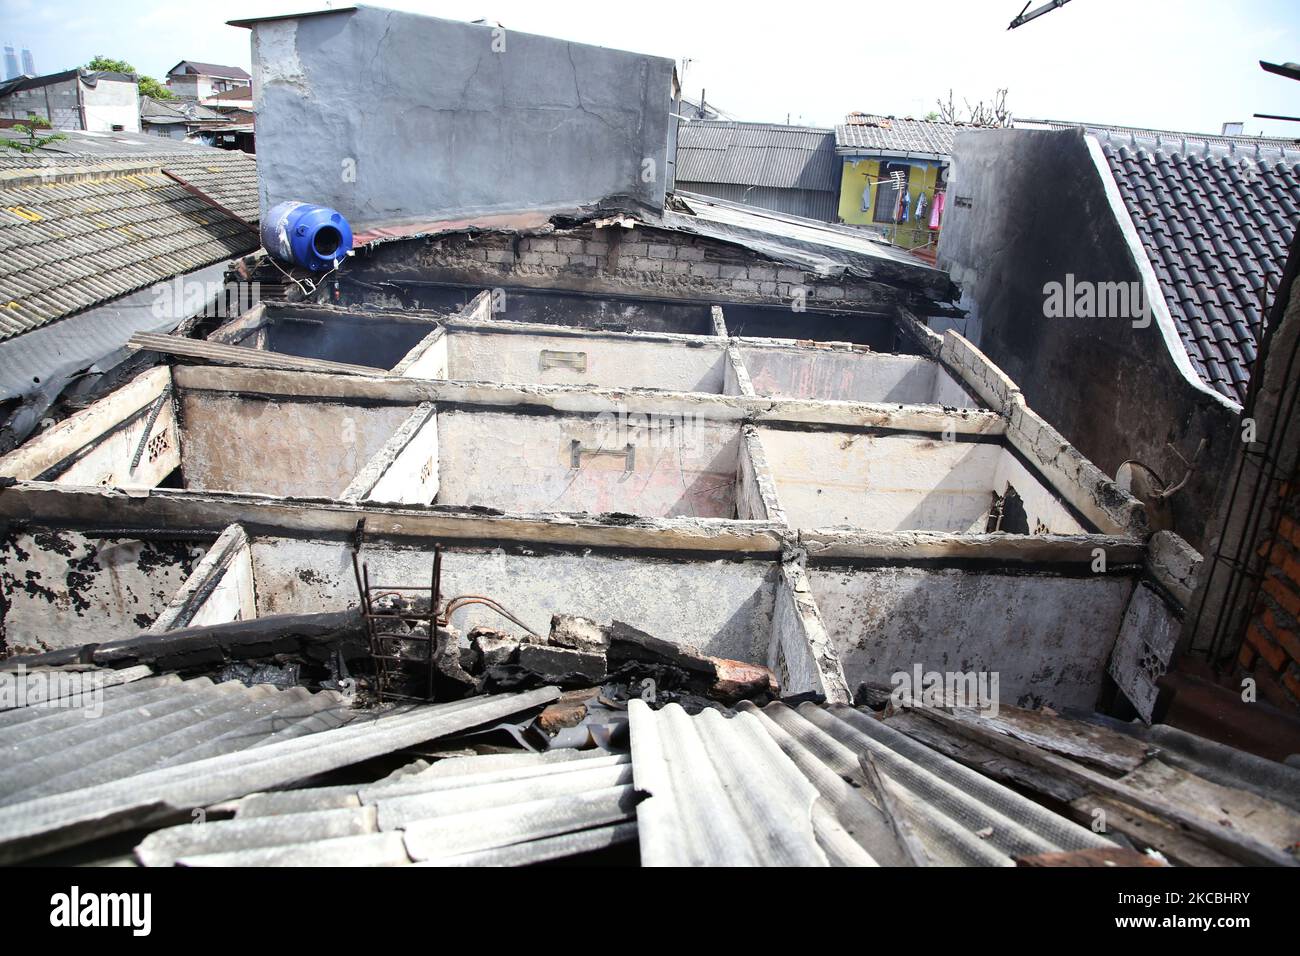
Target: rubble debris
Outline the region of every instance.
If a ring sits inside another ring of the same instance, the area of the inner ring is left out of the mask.
[[[566,691],[557,702],[546,707],[537,718],[538,727],[547,734],[553,735],[564,729],[576,727],[589,715],[587,703],[600,694],[596,687],[583,690]]]

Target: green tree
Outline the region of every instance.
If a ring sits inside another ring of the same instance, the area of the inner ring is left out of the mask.
[[[165,100],[174,98],[174,94],[163,84],[154,78],[138,73],[133,65],[124,60],[111,58],[101,55],[97,55],[89,61],[85,68],[94,71],[126,73],[136,74],[138,78],[139,93],[156,99]]]
[[[17,123],[13,125],[12,129],[22,136],[26,136],[27,140],[20,140],[5,138],[0,138],[0,147],[16,150],[23,153],[30,153],[53,142],[68,139],[64,133],[54,133],[46,136],[38,135],[38,130],[47,130],[51,128],[49,122],[39,117],[31,117],[24,123]]]

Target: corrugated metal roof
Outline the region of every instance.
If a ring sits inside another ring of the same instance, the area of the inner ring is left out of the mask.
[[[833,130],[753,123],[712,121],[679,123],[676,176],[678,182],[699,182],[839,192],[840,162],[835,153],[835,138]]]
[[[737,185],[722,183],[704,183],[684,181],[679,178],[676,183],[677,189],[799,217],[826,222],[835,222],[838,218],[839,197],[837,192]]]
[[[120,160],[111,171],[82,161],[77,176],[64,164],[51,168],[40,163],[0,171],[0,341],[176,275],[257,249],[260,240],[248,226],[201,199],[163,172],[161,166],[144,166],[134,159],[135,170],[123,168]],[[181,166],[191,176],[204,171]],[[239,203],[236,193],[225,198]]]
[[[198,190],[222,208],[233,213],[245,222],[255,224],[259,221],[259,208],[256,163],[250,155],[239,151],[217,150],[213,153],[180,156],[168,159],[162,167],[164,173]]]
[[[762,709],[744,703],[732,718],[710,710],[692,719],[674,704],[656,712],[637,700],[629,706],[635,786],[650,795],[636,810],[642,861],[649,865],[862,865],[899,863],[902,852],[888,818],[873,796],[861,761],[868,753],[931,864],[1012,866],[1015,855],[1115,846],[1109,841],[850,707],[804,704],[795,709],[776,702]]]
[[[105,835],[187,816],[190,810],[281,787],[333,770],[518,714],[559,698],[555,688],[474,698],[445,704],[402,706],[377,716],[337,710],[338,698],[331,694],[302,696],[291,691],[265,691],[168,677],[142,681],[105,692],[105,707],[111,699],[121,735],[89,740],[85,735],[104,726],[105,716],[91,721],[73,709],[29,719],[0,714],[0,746],[10,753],[36,753],[60,774],[46,784],[26,772],[7,786],[6,802],[0,803],[0,862],[11,862],[49,853]],[[51,729],[67,735],[78,756],[99,755],[89,767],[68,764],[61,751],[50,752]],[[287,725],[274,706],[258,705],[272,696],[296,719]],[[346,725],[338,726],[344,713],[352,717]]]
[[[953,136],[959,129],[974,128],[935,120],[901,118],[862,113],[849,115],[846,124],[835,127],[836,146],[840,149],[860,149],[868,151],[921,153],[939,156],[951,155]]]
[[[235,818],[198,827],[183,825],[152,833],[135,850],[136,859],[146,865],[332,865],[428,863],[432,865],[520,865],[599,849],[635,839],[634,805],[630,757],[598,751],[563,751],[452,758],[369,785],[307,789],[251,795],[238,803]]]

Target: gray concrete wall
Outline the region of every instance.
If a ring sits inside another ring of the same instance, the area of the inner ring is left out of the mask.
[[[82,120],[75,77],[65,81],[34,88],[18,91],[0,100],[0,116],[24,119],[31,113],[46,120],[56,129],[82,129]]]
[[[1180,370],[1156,319],[1143,329],[1122,318],[1094,319],[1045,318],[1044,284],[1064,281],[1067,273],[1092,282],[1138,282],[1144,278],[1107,194],[1106,183],[1079,131],[988,130],[957,135],[954,148],[954,175],[939,249],[939,262],[962,287],[962,305],[971,312],[964,332],[1019,386],[1027,403],[1111,477],[1124,459],[1140,459],[1173,483],[1182,476],[1182,465],[1167,447],[1170,443],[1189,459],[1203,437],[1208,446],[1189,484],[1173,497],[1164,513],[1151,512],[1152,526],[1171,528],[1198,546],[1223,466],[1235,443],[1236,413],[1189,381]]]
[[[409,416],[413,407],[404,405],[367,406],[314,400],[280,401],[226,392],[182,391],[182,470],[186,488],[246,492],[295,497],[338,497]]]
[[[1075,534],[1084,530],[1060,501],[1003,446],[995,443],[946,441],[937,436],[879,435],[822,430],[806,431],[783,428],[758,428],[774,479],[780,505],[795,527],[814,528],[842,526],[891,531],[920,530],[965,533],[984,532],[996,494],[1004,495],[1009,483],[1023,499],[1029,531]]]
[[[1047,706],[1092,709],[1102,689],[1106,665],[1134,585],[1133,578],[1095,575],[1079,577],[943,568],[814,565],[807,570],[825,626],[840,657],[850,688],[864,682],[889,685],[893,673],[910,672],[917,663],[927,672],[997,672],[1000,703],[1026,707]]]
[[[672,61],[527,34],[363,6],[334,14],[257,23],[253,28],[253,84],[258,100],[258,155],[262,214],[279,201],[299,199],[335,207],[356,226],[444,219],[452,212],[588,203],[619,194],[659,210],[664,201]]]
[[[740,353],[756,394],[768,396],[883,403],[944,404],[973,408],[974,403],[936,361],[922,356],[886,355],[842,347],[798,348],[762,344],[755,340],[741,340]]]
[[[490,411],[444,410],[437,417],[440,485],[436,503],[490,507],[512,512],[613,512],[651,517],[736,517],[741,432],[735,424],[687,418],[658,420],[645,415],[578,417],[523,415]],[[576,442],[578,468],[573,468]]]
[[[448,332],[449,365],[446,377],[459,380],[614,387],[643,387],[722,394],[726,350],[720,341],[699,342],[667,337],[632,337],[624,333],[574,335],[536,331],[522,326],[498,333],[453,325]]]
[[[493,597],[531,628],[545,635],[553,613],[579,614],[604,623],[617,619],[667,640],[700,649],[708,654],[760,663],[767,659],[779,565],[769,561],[693,561],[551,551],[542,553],[451,547],[444,549],[441,578],[444,595],[485,594]],[[357,596],[349,549],[345,543],[259,537],[252,542],[259,615],[337,610],[356,605]],[[373,581],[396,584],[428,582],[433,552],[368,543],[362,553]],[[452,623],[464,633],[477,624],[519,634],[517,627],[481,606],[473,604],[454,613]]]

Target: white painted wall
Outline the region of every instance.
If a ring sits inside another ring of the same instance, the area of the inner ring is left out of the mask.
[[[974,407],[975,403],[935,360],[922,356],[885,354],[825,348],[795,348],[741,344],[739,351],[756,393],[765,396],[880,403],[939,404],[961,407]]]
[[[132,461],[144,435],[149,416],[148,411],[127,425],[115,427],[102,441],[55,479],[56,483],[70,485],[96,485],[106,487],[153,488],[181,464],[180,442],[173,401],[169,398],[163,405],[152,427],[137,466],[132,470]]]
[[[693,346],[678,342],[648,340],[624,336],[610,337],[478,332],[454,327],[447,333],[450,364],[447,377],[458,380],[546,384],[591,385],[605,387],[643,387],[722,394],[725,352],[720,344]],[[556,363],[572,356],[586,369],[564,367]]]
[[[1043,573],[1018,574],[971,570],[904,567],[855,568],[848,566],[813,566],[807,569],[820,611],[851,687],[865,681],[889,685],[891,675],[920,663],[926,671],[998,671],[1001,703],[1013,705],[1092,708],[1102,687],[1102,677],[1135,581],[1118,576],[1058,577]]]
[[[0,459],[0,475],[21,479],[31,480],[119,429],[123,422],[149,408],[172,382],[169,367],[161,366],[147,370],[105,397],[37,435]],[[168,472],[163,471],[150,481],[150,476],[169,464],[162,459],[148,472],[140,471],[135,475],[129,475],[130,458],[135,448],[122,460],[121,447],[115,444],[110,448],[92,451],[75,477],[86,483],[99,485],[106,474],[116,482],[131,479],[148,488]],[[154,435],[168,427],[174,431],[174,419],[160,415]],[[133,428],[137,440],[144,427],[142,418]],[[172,442],[172,452],[179,446]],[[173,461],[167,471],[176,466]]]
[[[874,530],[925,530],[955,532],[983,532],[994,492],[1003,493],[1010,479],[1024,499],[1032,531],[1040,519],[1050,532],[1077,533],[1083,530],[1037,481],[999,444],[944,441],[936,437],[759,428],[759,432],[776,484],[779,501],[794,526],[809,528],[844,525]]]
[[[83,84],[82,94],[85,107],[86,127],[89,131],[112,132],[115,125],[121,125],[124,132],[140,132],[138,83],[131,81],[111,80],[101,77],[93,87]]]
[[[391,462],[363,500],[395,504],[431,504],[437,497],[439,486],[438,415],[430,408],[418,427],[393,458]]]
[[[425,379],[447,379],[449,366],[447,333],[445,329],[439,328],[432,332],[418,343],[392,370],[395,374],[410,378]]]
[[[149,629],[151,633],[161,633],[186,627],[212,625],[250,619],[257,617],[251,550],[248,538],[241,525],[233,524],[225,529],[190,576],[177,590],[164,610]]]
[[[623,421],[613,415],[596,419],[453,410],[439,412],[440,504],[477,505],[510,511],[617,512],[647,516],[735,517],[741,430],[736,424],[669,418],[651,425],[643,415]],[[580,446],[580,468],[572,468],[572,444]],[[627,470],[627,444],[634,446],[632,471]]]

